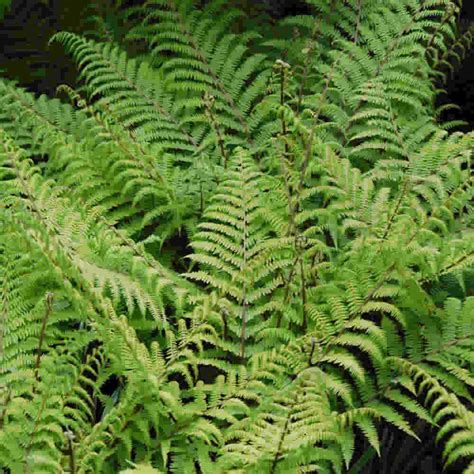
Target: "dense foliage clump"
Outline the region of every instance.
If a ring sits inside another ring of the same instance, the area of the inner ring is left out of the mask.
[[[0,467],[7,473],[96,473],[141,472],[211,473],[382,472],[376,458],[389,459],[394,472],[410,472],[414,461],[406,455],[435,441],[443,466],[474,474],[474,232],[472,151],[474,134],[456,131],[457,123],[443,123],[436,100],[450,67],[471,44],[471,30],[459,34],[459,0],[307,0],[307,13],[276,20],[249,17],[226,1],[152,0],[116,12],[115,20],[132,26],[109,35],[107,21],[92,33],[57,32],[50,41],[76,62],[80,87],[59,86],[59,98],[39,97],[0,77]]]

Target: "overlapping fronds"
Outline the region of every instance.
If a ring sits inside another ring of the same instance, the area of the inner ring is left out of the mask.
[[[57,98],[37,97],[6,79],[0,78],[0,468],[7,473],[221,473],[380,472],[393,461],[390,441],[434,443],[447,469],[474,473],[474,299],[473,133],[455,132],[455,123],[441,123],[435,99],[446,73],[472,43],[472,30],[458,31],[459,2],[444,0],[307,0],[308,13],[255,29],[242,12],[223,1],[150,0],[126,10],[129,34],[97,34],[95,40],[75,32],[58,32],[52,37],[77,64],[80,86],[61,85]],[[139,58],[127,46],[131,39],[146,47]]]

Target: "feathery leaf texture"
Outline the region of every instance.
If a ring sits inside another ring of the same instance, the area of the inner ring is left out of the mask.
[[[308,12],[259,28],[226,1],[149,0],[125,12],[133,27],[126,36],[103,42],[70,32],[58,32],[52,37],[77,64],[80,87],[60,86],[57,98],[37,97],[6,78],[0,78],[0,468],[9,473],[242,473],[353,472],[376,455],[388,460],[387,433],[398,433],[404,443],[424,441],[432,430],[445,466],[474,473],[474,209],[472,153],[474,134],[456,131],[453,124],[441,123],[434,101],[447,72],[472,44],[472,28],[461,34],[458,23],[459,0],[307,0]],[[131,40],[145,45],[146,53],[135,58],[127,48]],[[401,448],[393,468],[404,461]]]

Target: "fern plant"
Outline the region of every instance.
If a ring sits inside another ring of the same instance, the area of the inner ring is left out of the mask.
[[[307,1],[307,13],[262,26],[220,0],[205,2],[150,0],[116,14],[134,26],[127,33],[116,27],[113,36],[57,32],[49,43],[58,43],[77,65],[80,86],[61,85],[57,97],[37,96],[4,77],[0,80],[0,467],[7,473],[107,473],[380,472],[374,458],[399,467],[404,448],[392,459],[389,437],[430,445],[433,440],[446,470],[474,473],[474,285],[473,133],[457,132],[455,123],[442,123],[436,101],[441,83],[458,50],[470,45],[470,34],[459,30],[460,1],[444,0],[343,0]],[[145,54],[130,55],[130,41],[138,43]]]

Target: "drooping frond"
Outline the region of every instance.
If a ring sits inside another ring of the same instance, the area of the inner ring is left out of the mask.
[[[77,62],[80,73],[80,77],[84,79],[90,99],[95,101],[96,106],[107,111],[107,116],[120,123],[127,129],[131,130],[134,136],[139,142],[150,143],[158,143],[163,150],[177,150],[194,152],[199,142],[183,127],[173,113],[173,100],[164,89],[160,75],[152,70],[146,62],[139,63],[135,60],[127,58],[126,52],[110,43],[99,44],[68,32],[62,32],[52,37],[51,42],[57,41],[64,45],[65,49]]]

